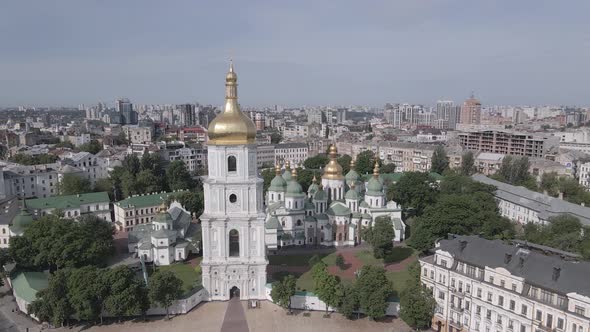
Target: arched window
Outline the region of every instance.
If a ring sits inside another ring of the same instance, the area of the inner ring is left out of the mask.
[[[230,204],[231,203],[235,203],[237,200],[237,196],[235,194],[231,194],[229,197]]]
[[[233,229],[229,232],[229,256],[232,257],[238,257],[240,248],[239,243],[239,234],[237,230]]]
[[[229,156],[228,159],[228,172],[236,172],[237,168],[237,164],[236,157],[234,156]]]
[[[297,220],[296,224],[298,225],[296,226],[301,226],[302,223],[301,220]]]

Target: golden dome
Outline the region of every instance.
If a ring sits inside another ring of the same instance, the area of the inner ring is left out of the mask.
[[[224,111],[217,116],[210,124],[208,130],[209,141],[208,144],[215,145],[234,145],[251,144],[255,143],[256,131],[256,127],[251,119],[241,112],[237,100],[237,76],[233,68],[233,63],[230,63],[230,68],[226,78],[226,85],[225,104]]]
[[[329,156],[330,160],[326,166],[322,178],[327,179],[336,180],[340,180],[344,178],[342,173],[343,171],[342,166],[338,163],[337,158],[337,149],[335,145],[336,144],[332,144],[329,149]]]

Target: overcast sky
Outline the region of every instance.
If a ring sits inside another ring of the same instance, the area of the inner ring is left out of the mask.
[[[82,103],[111,102],[122,95],[137,103],[173,103],[194,102],[222,104],[228,58],[233,57],[240,84],[240,102],[244,105],[286,105],[350,104],[383,105],[386,101],[433,104],[440,98],[462,101],[473,90],[484,104],[551,104],[590,105],[590,0],[466,0],[346,1],[342,0],[240,1],[54,0],[7,0],[0,2],[0,105],[75,105]]]

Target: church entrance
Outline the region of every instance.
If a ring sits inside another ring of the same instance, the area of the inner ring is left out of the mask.
[[[235,298],[239,299],[240,295],[240,291],[238,287],[236,286],[235,286],[230,289],[230,299]]]

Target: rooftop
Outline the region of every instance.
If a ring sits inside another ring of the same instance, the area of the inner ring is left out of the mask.
[[[139,195],[133,196],[115,203],[118,206],[124,208],[134,207],[139,208],[155,206],[158,206],[170,196],[184,192],[182,191],[177,191],[175,192],[166,192],[149,194]]]
[[[107,192],[98,192],[94,193],[89,193],[74,195],[60,196],[56,196],[44,198],[31,199],[26,201],[28,209],[47,209],[51,208],[56,209],[65,209],[78,208],[82,205],[87,204],[106,203],[110,202],[110,200]]]

